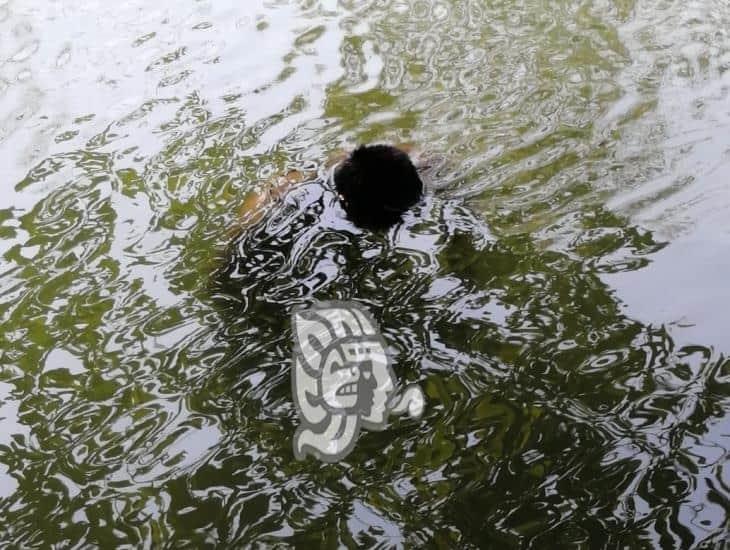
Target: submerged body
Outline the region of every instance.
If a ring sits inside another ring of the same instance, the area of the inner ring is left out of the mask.
[[[411,145],[363,145],[348,153],[342,152],[332,156],[327,164],[327,169],[331,174],[330,183],[348,219],[361,228],[376,230],[386,229],[399,221],[402,215],[421,199],[424,189],[424,182],[439,162],[434,156],[415,153]],[[249,193],[241,206],[235,231],[238,232],[262,220],[272,206],[298,184],[315,179],[315,173],[291,170],[284,175],[278,175],[266,182],[262,191]]]

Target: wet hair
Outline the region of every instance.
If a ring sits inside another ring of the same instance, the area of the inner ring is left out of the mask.
[[[353,151],[334,171],[334,181],[336,190],[349,219],[358,226],[374,229],[384,229],[400,221],[402,214],[419,201],[423,192],[423,185],[416,169],[407,153],[391,145],[362,145]]]

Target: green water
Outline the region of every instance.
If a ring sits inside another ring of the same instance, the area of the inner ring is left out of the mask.
[[[262,547],[721,548],[727,534],[729,505],[730,319],[730,192],[730,5],[725,0],[305,1],[90,1],[0,0],[0,546],[11,548],[139,547],[144,548]],[[347,459],[332,465],[293,459],[292,437],[299,424],[290,389],[292,307],[335,298],[362,302],[380,323],[400,383],[420,383],[428,402],[420,421],[394,416],[384,432],[364,433]],[[294,168],[320,171],[331,151],[363,141],[411,142],[448,158],[425,200],[399,226],[384,234],[361,233],[346,222],[321,177],[296,188],[275,211],[268,226],[257,226],[227,249],[230,228],[245,194],[276,173]]]

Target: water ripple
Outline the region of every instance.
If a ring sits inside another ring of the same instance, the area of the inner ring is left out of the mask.
[[[724,143],[729,11],[719,3],[567,2],[389,1],[252,2],[245,13],[226,3],[45,4],[35,1],[0,4],[0,30],[13,39],[0,43],[0,135],[6,197],[0,216],[0,539],[9,546],[221,546],[662,547],[719,547],[726,533],[729,491],[727,474],[730,365],[720,340],[667,317],[652,323],[629,312],[620,282],[649,269],[675,246],[666,239],[726,213],[720,177],[729,157]],[[380,324],[400,384],[419,383],[428,398],[423,419],[396,418],[384,432],[365,432],[347,459],[333,465],[295,461],[290,441],[298,423],[290,389],[292,309],[322,299],[356,300],[368,308]],[[376,235],[351,226],[324,178],[328,156],[356,140],[414,143],[439,164],[429,175],[429,194],[396,228]],[[292,169],[310,174],[253,226],[235,233],[238,206],[272,177]],[[678,300],[662,289],[661,306]]]

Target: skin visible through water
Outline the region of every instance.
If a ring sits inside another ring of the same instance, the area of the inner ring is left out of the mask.
[[[280,199],[295,185],[310,180],[315,176],[315,172],[309,171],[290,170],[285,174],[281,174],[274,176],[267,181],[262,190],[249,192],[244,199],[239,209],[238,221],[231,230],[232,235],[254,224],[262,219],[273,203]],[[426,184],[431,177],[431,172],[441,164],[442,160],[435,155],[425,152],[418,151],[413,144],[398,144],[396,147],[408,154]],[[351,151],[337,150],[328,157],[325,167],[328,170],[347,158]]]

